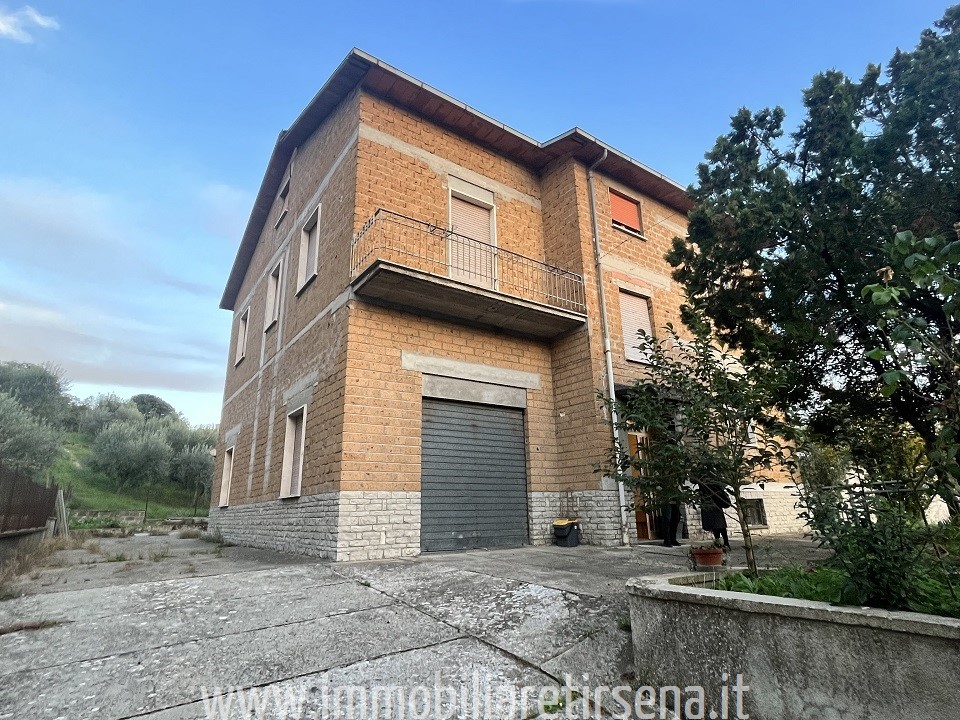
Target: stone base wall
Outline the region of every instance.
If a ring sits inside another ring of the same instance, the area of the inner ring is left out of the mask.
[[[328,492],[296,498],[210,509],[208,532],[234,544],[272,550],[281,552],[337,559],[337,546],[338,492]]]
[[[578,517],[581,521],[581,542],[585,544],[607,546],[618,546],[622,544],[619,492],[614,490],[592,490],[565,492],[533,492],[528,495],[528,509],[530,533],[530,542],[534,545],[548,545],[553,543],[552,522],[559,517]],[[632,510],[627,512],[628,526],[628,540],[635,543],[636,535],[635,516]]]
[[[763,492],[763,498],[768,528],[759,528],[753,531],[758,535],[801,534],[808,530],[807,524],[797,516],[803,510],[797,507],[800,499],[799,494],[793,486],[782,486],[777,484],[767,483]]]
[[[765,487],[744,487],[743,496],[749,499],[762,499],[767,521],[766,527],[753,527],[750,534],[757,536],[782,535],[801,535],[809,529],[806,523],[798,517],[802,509],[797,506],[801,497],[794,486],[775,483],[765,483]],[[684,515],[689,537],[695,540],[704,540],[713,538],[712,533],[703,531],[699,507],[686,505]],[[729,536],[742,536],[735,508],[731,508],[725,510]]]
[[[420,492],[342,491],[305,496],[295,499],[278,500],[212,509],[209,518],[208,532],[234,544],[291,553],[321,557],[339,561],[362,561],[416,556],[420,554]],[[552,522],[558,517],[573,516],[581,518],[581,543],[614,547],[621,544],[619,497],[617,490],[591,490],[570,492],[535,492],[530,494],[528,505],[530,541],[533,545],[547,545],[553,542]],[[635,518],[632,510],[628,515],[628,537],[632,543],[636,537]]]
[[[371,560],[415,556],[420,554],[421,504],[419,492],[345,491],[340,493],[339,524],[336,559],[342,561]]]

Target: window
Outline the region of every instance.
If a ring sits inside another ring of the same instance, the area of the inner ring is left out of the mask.
[[[320,208],[319,204],[302,228],[301,235],[300,252],[298,274],[298,293],[311,280],[315,277],[317,272],[319,219],[320,215]]]
[[[450,201],[450,220],[453,233],[450,238],[450,277],[456,279],[490,288],[494,288],[496,277],[496,253],[493,229],[493,211],[491,207],[451,194]]]
[[[286,424],[285,441],[281,479],[280,497],[296,497],[300,495],[304,455],[306,406],[303,406],[288,415]]]
[[[229,505],[230,493],[232,478],[234,451],[234,447],[229,447],[224,454],[224,458],[219,499],[219,507],[225,507]]]
[[[279,320],[282,282],[282,261],[280,261],[273,270],[268,278],[265,317],[264,332],[266,332]]]
[[[649,300],[644,297],[621,291],[619,296],[620,302],[621,322],[623,337],[625,358],[629,361],[646,363],[650,361],[647,353],[638,348],[639,340],[639,334],[641,330],[648,336],[653,336]]]
[[[278,196],[279,202],[279,210],[277,219],[275,223],[275,228],[277,228],[288,213],[289,207],[290,178],[288,177],[283,184]]]
[[[746,522],[749,527],[767,527],[767,521],[763,499],[742,499],[741,502]]]
[[[249,307],[243,311],[239,318],[235,357],[235,364],[239,364],[244,359],[247,341],[249,314]]]
[[[610,195],[611,216],[614,227],[633,233],[641,237],[643,236],[640,207],[639,202],[611,190]]]

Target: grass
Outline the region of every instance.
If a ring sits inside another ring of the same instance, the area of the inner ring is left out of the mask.
[[[824,566],[807,569],[799,566],[788,566],[766,572],[755,578],[739,573],[718,578],[715,585],[716,589],[825,602],[846,606],[846,594],[849,578],[843,570]],[[908,610],[947,617],[960,618],[960,604],[953,597],[948,585],[939,577],[928,575],[919,582],[915,596],[911,599]]]
[[[823,567],[808,570],[800,566],[787,566],[761,574],[755,578],[739,573],[717,578],[716,589],[800,599],[839,603],[846,580],[845,574],[839,570]]]
[[[147,497],[143,490],[125,490],[121,492],[114,489],[111,482],[102,474],[89,468],[88,463],[91,452],[87,439],[80,434],[70,433],[65,438],[64,451],[52,469],[53,480],[64,488],[72,484],[72,496],[68,504],[72,510],[143,510]],[[148,519],[165,519],[169,517],[194,515],[192,491],[177,487],[151,488],[147,515]],[[207,515],[207,509],[203,500],[197,508],[197,515]]]
[[[18,596],[11,587],[19,576],[34,572],[35,568],[44,564],[56,551],[78,549],[83,546],[85,539],[78,536],[73,536],[69,538],[58,537],[42,541],[38,546],[17,552],[13,557],[0,567],[0,600],[8,600]]]

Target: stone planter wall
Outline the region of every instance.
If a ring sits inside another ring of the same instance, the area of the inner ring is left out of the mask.
[[[738,673],[750,690],[743,692],[745,710],[753,720],[900,720],[907,718],[954,720],[960,716],[960,689],[955,678],[960,662],[960,620],[908,613],[831,606],[824,603],[714,590],[701,587],[712,575],[696,574],[676,577],[633,578],[628,583],[637,683],[655,686],[703,686],[711,707],[719,712],[724,683],[731,687]],[[728,717],[735,717],[730,691]]]

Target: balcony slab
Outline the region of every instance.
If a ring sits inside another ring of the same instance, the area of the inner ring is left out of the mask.
[[[551,339],[582,326],[587,321],[584,314],[552,307],[481,287],[382,260],[376,260],[352,282],[352,287],[357,296],[372,302],[478,327],[498,329],[525,336]]]

